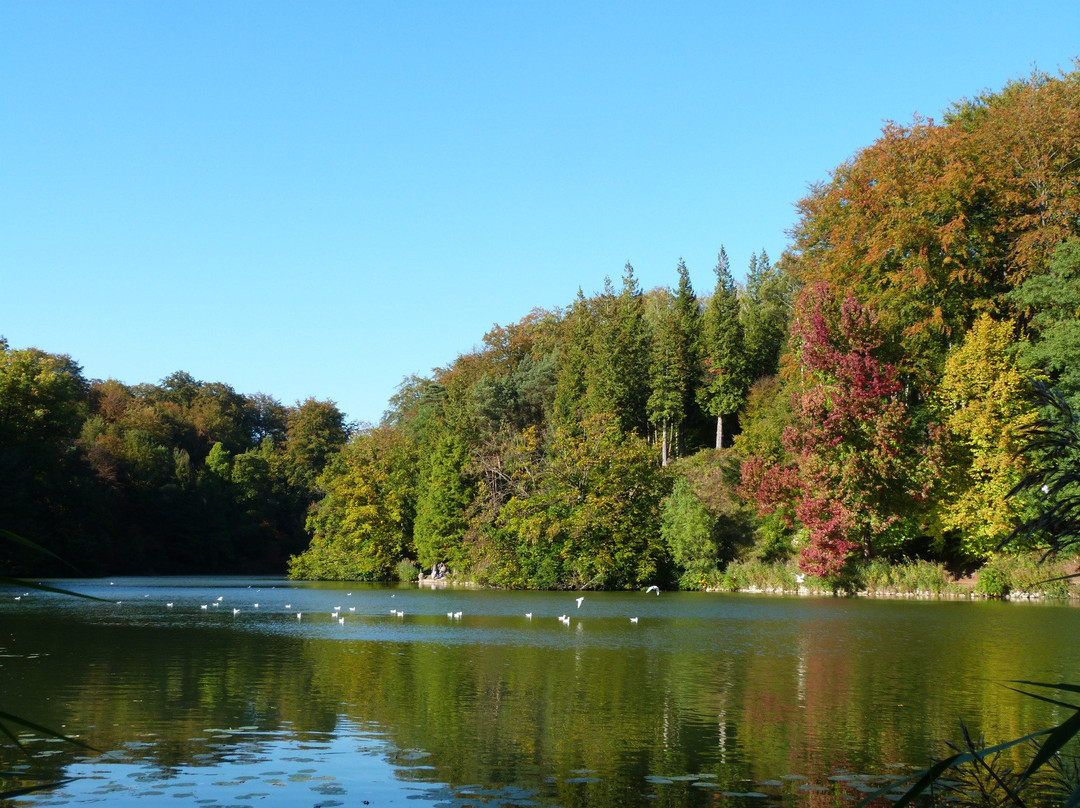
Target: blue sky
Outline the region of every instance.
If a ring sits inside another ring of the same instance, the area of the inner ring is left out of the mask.
[[[1071,70],[1080,50],[1080,2],[1054,2],[673,2],[202,2],[0,0],[0,333],[14,346],[71,354],[89,377],[155,383],[176,370],[293,404],[310,396],[335,401],[352,421],[377,421],[402,378],[448,364],[477,345],[491,325],[515,322],[534,309],[568,306],[579,288],[591,295],[630,260],[644,288],[673,284],[681,256],[699,293],[711,290],[716,253],[724,244],[737,277],[759,249],[779,257],[805,190],[878,136],[884,121],[910,122],[915,113],[937,118],[951,103],[1039,70]]]

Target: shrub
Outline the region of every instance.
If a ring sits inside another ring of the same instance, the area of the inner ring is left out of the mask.
[[[412,560],[407,558],[399,561],[396,566],[396,572],[398,580],[404,582],[409,582],[417,580],[420,572],[420,568],[418,564]]]
[[[975,592],[991,597],[1004,597],[1011,592],[1053,598],[1067,598],[1070,594],[1069,581],[1063,579],[1070,573],[1065,562],[1046,563],[1036,554],[1024,554],[1015,556],[1003,555],[996,556],[981,569]]]
[[[975,588],[976,592],[985,596],[993,598],[1002,598],[1008,593],[1008,587],[1005,576],[999,568],[988,564],[982,568],[979,572]]]

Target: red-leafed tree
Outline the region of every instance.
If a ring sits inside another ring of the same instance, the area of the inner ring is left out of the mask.
[[[804,289],[797,302],[791,335],[801,383],[792,398],[793,424],[785,429],[783,443],[793,463],[786,467],[768,467],[750,460],[744,467],[744,489],[752,488],[760,510],[771,513],[786,501],[806,533],[799,566],[811,574],[826,576],[838,574],[853,551],[861,549],[864,555],[898,549],[910,538],[914,520],[918,473],[923,467],[918,444],[911,440],[911,422],[905,405],[898,396],[901,387],[895,366],[877,357],[883,342],[874,312],[849,295],[840,299],[828,284],[815,284]]]

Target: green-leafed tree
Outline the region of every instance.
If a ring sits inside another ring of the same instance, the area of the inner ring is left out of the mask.
[[[1052,380],[1057,391],[1068,398],[1075,409],[1080,409],[1080,237],[1062,243],[1056,250],[1046,270],[1029,276],[1010,296],[1027,320],[1028,339],[1023,343],[1020,358],[1025,367],[1043,372]]]
[[[674,295],[666,289],[650,293],[649,321],[651,334],[650,393],[648,404],[649,419],[660,438],[662,465],[666,465],[672,456],[683,456],[685,449],[685,424],[695,413],[695,390],[700,374],[701,316],[699,304],[684,261],[680,260],[677,266],[678,282]]]
[[[83,526],[81,513],[86,504],[88,470],[75,448],[87,411],[88,386],[78,365],[67,356],[51,354],[35,349],[14,350],[0,337],[0,527],[30,538],[58,553],[64,552],[70,539],[77,537]],[[82,562],[82,553],[68,560]],[[23,561],[33,562],[33,553]]]
[[[710,578],[717,572],[720,555],[719,519],[701,503],[689,481],[681,476],[675,481],[671,494],[664,500],[661,516],[660,532],[680,577],[680,585],[686,588],[700,589],[708,585]]]
[[[333,402],[310,398],[289,411],[287,419],[287,438],[283,453],[284,471],[293,486],[302,491],[314,491],[316,479],[332,456],[338,452],[348,439],[348,433],[343,414]]]
[[[564,424],[580,420],[586,407],[587,369],[595,325],[595,309],[579,288],[575,299],[560,323],[557,345],[556,377],[553,407],[553,421]]]
[[[722,448],[724,440],[723,418],[738,412],[744,402],[748,384],[748,367],[736,288],[725,251],[721,248],[715,270],[717,280],[713,293],[706,305],[703,319],[702,336],[704,363],[704,377],[697,391],[698,400],[704,412],[716,419],[716,435],[715,448]]]
[[[1021,454],[1023,433],[1039,415],[1031,400],[1031,383],[1018,368],[1013,323],[982,315],[946,361],[944,375],[937,391],[941,423],[945,430],[946,464],[938,490],[936,510],[943,540],[951,535],[955,546],[948,549],[967,560],[987,560],[997,546],[1012,533],[1022,519],[1022,501],[1008,495],[1026,472]]]
[[[644,300],[632,267],[628,262],[625,267],[622,290],[616,295],[609,283],[598,303],[598,316],[586,372],[586,399],[588,413],[598,416],[614,414],[622,430],[644,436],[647,432],[648,420],[650,337],[645,319]]]
[[[764,249],[759,253],[751,256],[744,286],[741,291],[739,317],[743,332],[743,342],[747,377],[750,382],[778,373],[780,357],[787,343],[788,331],[796,290],[794,280],[785,272],[783,262],[773,265]]]
[[[392,580],[397,562],[414,555],[412,539],[415,504],[415,473],[418,460],[415,448],[401,431],[393,427],[382,426],[358,433],[340,452],[332,455],[317,484],[326,494],[315,506],[307,521],[312,542],[306,551],[289,559],[289,575],[298,579],[364,580]]]
[[[687,379],[681,371],[679,323],[672,295],[666,290],[661,290],[657,293],[658,301],[656,315],[652,324],[653,335],[650,368],[650,381],[651,391],[647,404],[650,421],[657,432],[661,455],[661,465],[667,466],[670,458],[674,435],[685,416],[684,397],[688,387]]]
[[[659,467],[655,450],[636,435],[623,433],[614,417],[588,419],[578,428],[560,427],[554,436],[547,461],[501,508],[496,525],[504,534],[502,541],[513,544],[520,585],[545,588],[606,589],[639,588],[666,576],[667,554],[659,537],[660,506],[670,482]]]
[[[475,494],[475,484],[465,476],[469,458],[465,448],[451,435],[443,435],[430,451],[418,483],[413,541],[421,567],[425,569],[438,562],[448,562],[453,570],[462,563],[465,551],[464,539],[468,523],[468,511]]]

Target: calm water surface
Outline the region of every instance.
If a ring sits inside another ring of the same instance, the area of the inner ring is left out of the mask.
[[[34,761],[8,754],[4,762],[47,778],[78,777],[59,789],[18,799],[25,806],[103,803],[120,806],[188,803],[218,806],[438,805],[442,806],[797,805],[840,804],[942,751],[941,741],[958,737],[958,721],[993,741],[1018,736],[1064,718],[1052,707],[1004,688],[1007,680],[1080,681],[1080,609],[1066,605],[798,598],[690,593],[587,593],[579,609],[575,593],[503,592],[299,583],[263,578],[142,578],[60,583],[104,599],[101,603],[36,592],[0,591],[0,708],[78,737],[99,751],[90,753],[27,731],[22,737]]]

